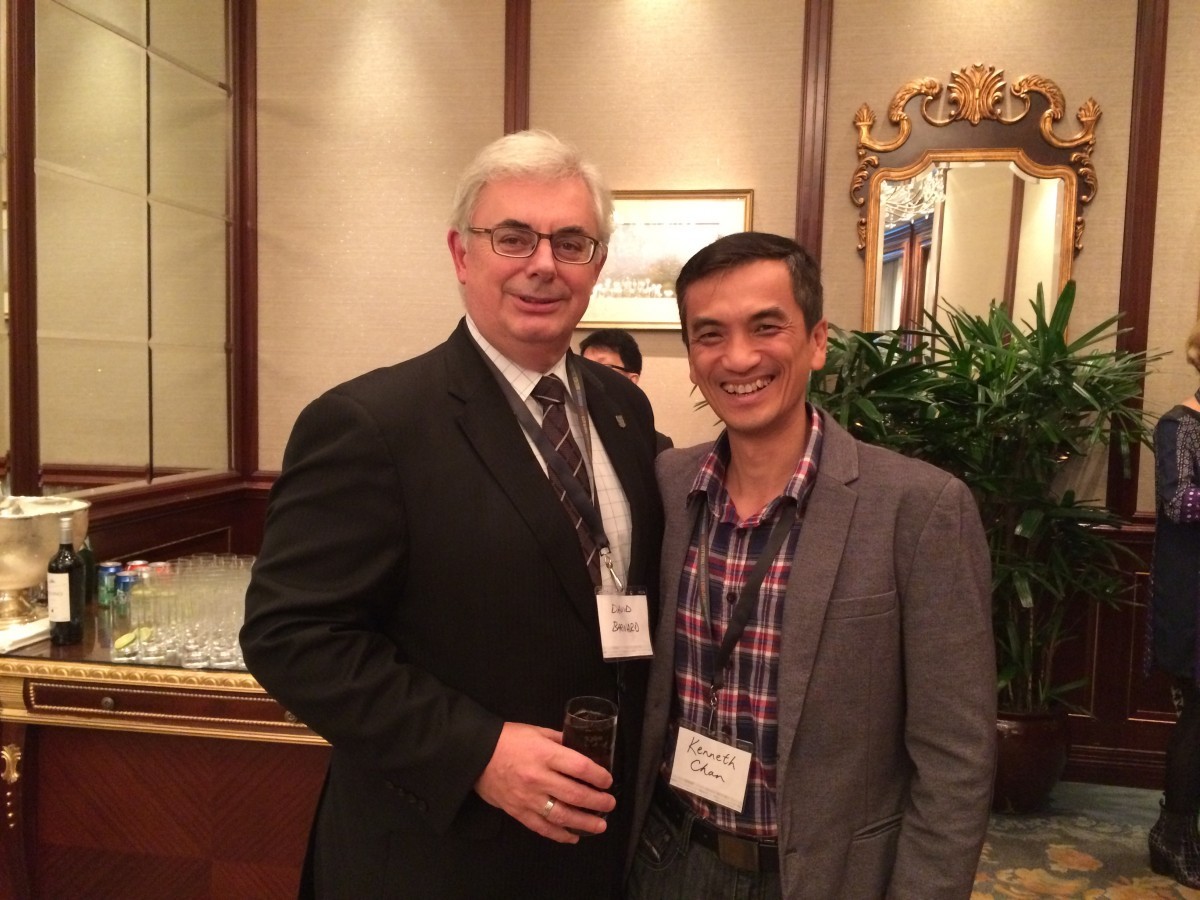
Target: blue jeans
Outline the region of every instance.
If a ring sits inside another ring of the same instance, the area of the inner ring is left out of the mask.
[[[741,870],[724,862],[711,850],[688,841],[694,816],[687,815],[682,828],[676,828],[658,807],[656,803],[652,803],[640,838],[629,881],[627,900],[782,900],[779,872],[754,872]]]

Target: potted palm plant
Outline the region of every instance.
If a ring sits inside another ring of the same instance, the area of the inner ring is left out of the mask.
[[[1119,565],[1123,548],[1112,539],[1121,518],[1101,503],[1081,499],[1070,485],[1072,465],[1116,440],[1125,460],[1133,443],[1150,444],[1151,424],[1136,403],[1147,363],[1158,358],[1116,349],[1117,317],[1109,318],[1075,338],[1067,334],[1076,290],[1070,281],[1048,315],[1041,287],[1031,305],[1032,322],[1019,322],[994,303],[985,317],[946,306],[926,330],[900,330],[874,333],[833,330],[826,367],[814,375],[811,397],[855,436],[926,460],[960,477],[975,494],[991,550],[1001,758],[996,787],[996,808],[1022,810],[1039,807],[1057,781],[1066,759],[1066,716],[1071,694],[1083,681],[1064,679],[1055,667],[1060,648],[1079,637],[1091,604],[1118,605],[1127,599]],[[1018,766],[1048,769],[1040,779],[1025,771],[1010,779],[1005,762],[1020,735],[1047,736],[1053,744],[1019,760]]]

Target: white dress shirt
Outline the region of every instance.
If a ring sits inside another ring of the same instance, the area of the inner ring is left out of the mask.
[[[555,374],[566,386],[571,402],[566,403],[568,420],[572,434],[581,448],[594,489],[597,506],[610,547],[613,566],[623,585],[628,586],[627,577],[632,531],[632,523],[629,504],[611,461],[591,421],[586,433],[590,439],[585,447],[584,432],[568,375],[565,354],[547,373],[527,369],[507,358],[486,340],[468,314],[466,321],[471,335],[525,404],[540,424],[543,417],[541,405],[531,394],[543,375]],[[617,590],[605,565],[600,564],[603,587],[608,590]],[[526,433],[526,439],[534,456],[545,473],[547,468],[531,437]]]

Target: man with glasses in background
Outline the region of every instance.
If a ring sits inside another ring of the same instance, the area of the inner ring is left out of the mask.
[[[635,384],[639,384],[642,370],[643,358],[635,338],[626,330],[615,328],[608,328],[592,332],[580,342],[579,349],[582,356],[602,364],[623,374]],[[659,453],[674,446],[670,437],[656,430],[656,448]]]
[[[309,404],[296,421],[269,505],[264,541],[247,595],[242,642],[248,668],[271,694],[333,746],[310,846],[305,887],[321,897],[610,898],[618,894],[632,798],[625,785],[636,769],[647,661],[613,651],[600,597],[639,595],[645,635],[653,616],[662,515],[653,473],[654,432],[651,408],[642,391],[616,372],[570,354],[569,343],[605,260],[613,204],[597,173],[574,149],[545,132],[522,132],[497,140],[482,151],[461,178],[447,240],[467,315],[446,342],[417,358],[352,379]],[[613,773],[560,743],[564,706],[580,694],[608,698],[621,707]]]

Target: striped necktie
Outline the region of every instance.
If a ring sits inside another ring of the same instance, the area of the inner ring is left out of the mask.
[[[555,375],[542,376],[532,393],[543,409],[542,429],[552,445],[563,459],[589,497],[592,493],[588,473],[579,447],[570,431],[565,405],[566,391],[563,382]],[[586,524],[562,486],[553,469],[548,467],[549,478],[575,529],[594,585],[601,585],[599,558],[596,545]]]

